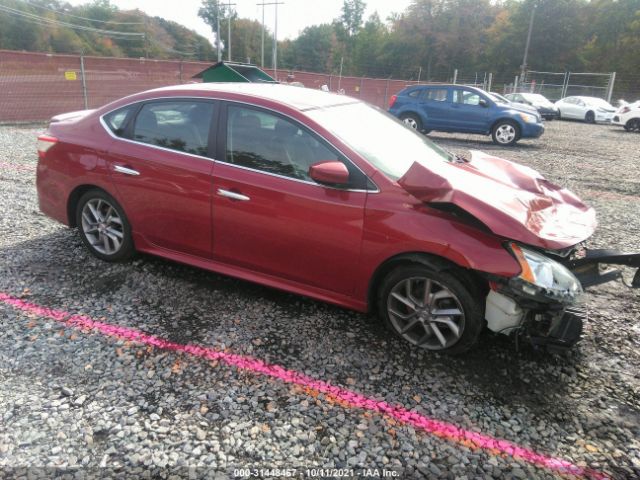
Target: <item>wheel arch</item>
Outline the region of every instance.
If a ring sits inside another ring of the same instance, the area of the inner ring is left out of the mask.
[[[78,202],[83,195],[87,192],[91,190],[99,190],[110,195],[112,195],[103,188],[93,184],[82,184],[75,187],[71,192],[67,200],[67,215],[69,226],[73,228],[77,226],[76,217],[76,211]]]
[[[381,263],[376,269],[370,279],[367,294],[368,311],[374,314],[377,307],[376,297],[381,284],[389,273],[401,265],[421,264],[437,272],[448,270],[453,270],[459,273],[465,273],[460,277],[462,282],[469,290],[471,294],[478,298],[485,296],[489,288],[488,283],[479,273],[473,270],[464,268],[445,258],[434,254],[423,252],[407,252],[392,256]]]
[[[517,140],[521,138],[523,127],[521,123],[517,119],[508,116],[504,117],[504,116],[495,120],[491,125],[489,130],[489,134],[491,134],[497,125],[502,122],[507,122],[513,124],[517,127],[517,131],[516,138]]]

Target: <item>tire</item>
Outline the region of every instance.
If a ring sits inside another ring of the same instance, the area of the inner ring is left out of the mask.
[[[628,120],[625,125],[624,127],[626,131],[632,132],[637,131],[635,132],[640,132],[640,118],[633,118],[629,120]]]
[[[473,347],[484,324],[484,310],[481,303],[464,284],[472,279],[465,279],[465,273],[456,269],[437,272],[422,264],[411,264],[401,266],[392,271],[383,281],[378,291],[377,304],[379,315],[384,324],[402,339],[415,346],[429,350],[450,354],[464,353]],[[428,284],[430,288],[430,293],[425,303],[424,294]],[[448,315],[433,315],[434,311],[449,311]],[[403,298],[407,303],[398,298]]]
[[[494,143],[501,146],[512,146],[520,139],[520,127],[514,122],[510,120],[503,120],[497,122],[493,127],[491,132],[492,138]]]
[[[123,209],[114,198],[102,190],[94,189],[82,195],[78,202],[76,209],[76,223],[81,238],[83,242],[94,256],[108,262],[124,261],[132,257],[135,251],[130,225]]]
[[[423,126],[421,121],[419,117],[415,114],[411,113],[405,113],[400,116],[400,120],[408,127],[419,132],[423,131]]]
[[[595,115],[593,111],[590,111],[586,113],[585,117],[585,121],[588,123],[595,124]]]

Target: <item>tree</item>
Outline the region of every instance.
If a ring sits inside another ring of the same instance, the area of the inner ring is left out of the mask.
[[[366,7],[364,0],[344,0],[340,19],[342,27],[348,38],[354,37],[359,31],[362,25],[364,12]]]
[[[198,16],[203,19],[203,21],[209,25],[216,39],[216,45],[218,37],[223,44],[224,35],[217,31],[218,27],[223,30],[224,26],[224,22],[232,20],[236,18],[237,14],[231,10],[229,6],[219,2],[219,0],[203,0],[201,6],[198,11]]]

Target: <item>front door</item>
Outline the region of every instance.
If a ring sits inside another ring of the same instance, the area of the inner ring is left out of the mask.
[[[489,127],[488,122],[488,105],[482,106],[481,99],[486,101],[478,92],[462,88],[457,88],[453,90],[453,96],[450,115],[450,123],[453,130],[463,132],[484,133],[488,131]]]
[[[209,155],[209,138],[216,105],[212,100],[184,100],[153,101],[143,104],[129,124],[121,139],[114,141],[108,152],[112,180],[135,235],[139,235],[155,246],[200,257],[211,258],[212,249],[211,212],[211,176],[214,164]]]
[[[347,295],[353,294],[355,275],[360,258],[367,179],[356,167],[316,135],[296,122],[267,110],[230,103],[224,109],[225,123],[219,133],[222,143],[214,169],[213,192],[214,260],[289,281]],[[344,188],[334,188],[315,183],[308,175],[309,166],[318,161],[342,160],[350,171],[350,185]]]

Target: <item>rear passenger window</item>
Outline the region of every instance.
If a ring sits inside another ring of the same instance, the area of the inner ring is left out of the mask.
[[[209,134],[213,112],[213,103],[204,101],[186,100],[185,101],[157,102],[145,104],[140,110],[136,118],[133,130],[133,140],[170,149],[202,156],[207,156]]]
[[[442,102],[447,100],[447,89],[428,89],[424,91],[423,99],[424,97],[426,100]]]
[[[115,135],[120,136],[124,135],[124,131],[128,119],[134,110],[134,106],[128,106],[109,113],[103,117],[105,122],[107,126]]]

